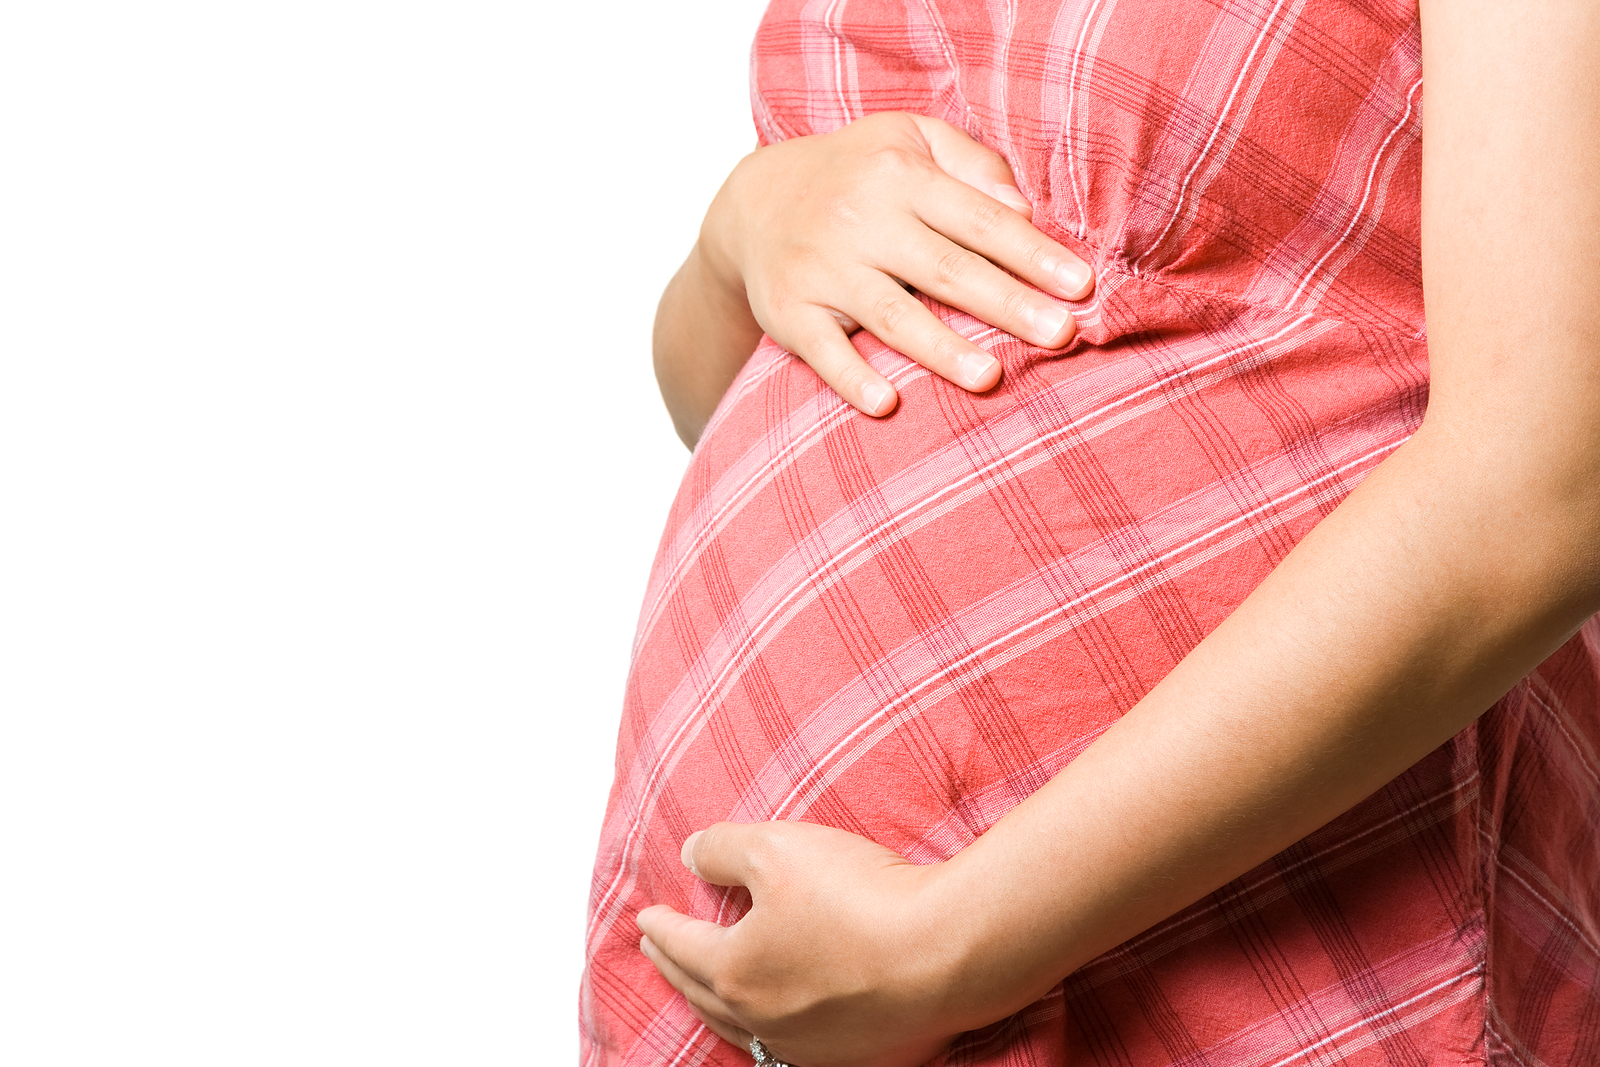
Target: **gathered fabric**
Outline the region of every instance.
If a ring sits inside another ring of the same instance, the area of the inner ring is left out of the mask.
[[[846,406],[801,362],[766,339],[730,388],[698,445],[667,523],[641,613],[591,897],[581,1016],[584,1067],[745,1065],[751,1058],[708,1031],[640,953],[634,915],[654,903],[727,924],[749,907],[746,892],[701,884],[677,860],[682,840],[713,821],[806,820],[851,830],[923,863],[950,858],[1072,760],[1220,623],[1324,515],[1418,427],[1428,395],[1418,221],[1423,100],[1418,15],[1410,0],[775,0],[752,54],[753,113],[763,142],[828,132],[871,112],[901,109],[948,120],[1007,158],[1039,228],[1096,266],[1097,292],[1074,309],[1079,333],[1064,351],[1043,350],[930,300],[936,315],[1002,361],[1000,387],[968,395],[860,332],[855,345],[902,395],[894,415],[873,420]],[[1023,1012],[960,1038],[939,1062],[953,1066],[1199,1067],[1482,1064],[1569,1067],[1600,1065],[1600,624],[1593,620],[1479,720],[1352,811],[1180,913],[1084,966]]]

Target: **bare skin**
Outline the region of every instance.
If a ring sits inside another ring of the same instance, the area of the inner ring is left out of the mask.
[[[796,823],[718,824],[685,842],[685,860],[708,882],[749,886],[754,907],[728,929],[656,907],[639,914],[644,951],[715,1032],[739,1044],[758,1033],[777,1056],[806,1067],[905,1067],[925,1061],[956,1033],[997,1020],[1034,1000],[1076,967],[1215,889],[1353,806],[1473,720],[1600,609],[1600,239],[1600,9],[1585,0],[1532,0],[1511,6],[1482,0],[1423,0],[1426,88],[1422,237],[1433,391],[1423,426],[1287,556],[1266,581],[1135,708],[1057,776],[951,861],[919,867],[846,832]]]
[[[865,118],[832,134],[795,139],[759,149],[737,165],[709,209],[694,249],[663,295],[655,324],[654,351],[658,381],[680,437],[692,447],[719,400],[764,333],[806,361],[840,395],[868,415],[887,415],[898,402],[893,386],[860,357],[846,334],[860,327],[963,388],[982,392],[1000,381],[1000,364],[985,351],[944,326],[900,281],[1043,347],[1058,348],[1072,340],[1074,325],[1064,301],[1080,300],[1093,290],[1090,266],[1030,225],[1028,206],[1003,159],[942,120],[889,112]]]

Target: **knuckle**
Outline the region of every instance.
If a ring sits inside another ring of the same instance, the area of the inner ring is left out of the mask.
[[[792,258],[763,278],[753,283],[747,281],[747,293],[753,306],[758,299],[775,312],[787,315],[812,302],[815,294],[825,283],[828,273],[825,256],[811,246],[795,250]]]
[[[935,279],[942,287],[954,287],[969,276],[973,268],[972,254],[963,249],[954,248],[939,256],[934,265]]]
[[[942,329],[925,348],[930,361],[941,366],[957,366],[962,355],[969,350],[970,345],[956,335]]]
[[[849,365],[836,368],[832,376],[832,385],[840,395],[848,398],[860,396],[868,380],[862,363],[856,362]],[[778,857],[769,855],[763,858],[762,871],[770,876]]]
[[[714,855],[718,838],[715,825],[701,829],[693,840],[693,846],[689,852],[688,859],[696,873],[702,869],[701,865],[705,863]]]
[[[711,976],[707,986],[715,997],[736,1010],[749,1004],[750,994],[748,979],[743,973],[743,968],[730,962],[720,973]]]
[[[873,301],[872,312],[876,321],[885,331],[894,332],[911,313],[911,299],[903,294],[898,295],[888,294],[877,298]]]
[[[1058,254],[1047,244],[1037,241],[1031,241],[1021,251],[1019,266],[1026,272],[1041,270],[1049,263],[1060,258]]]
[[[899,135],[875,143],[863,150],[859,159],[863,181],[899,192],[908,182],[925,177],[933,166],[933,160],[916,145]]]
[[[975,205],[972,212],[971,225],[974,233],[980,237],[987,237],[996,232],[1012,215],[1011,209],[995,201],[987,200]]]
[[[758,293],[751,292],[750,302],[754,311],[758,303],[770,316],[786,318],[804,301],[798,295],[796,286],[785,283],[772,285]]]
[[[747,829],[744,842],[744,849],[746,862],[753,873],[760,874],[770,867],[774,852],[774,843],[764,824],[757,823]]]
[[[851,123],[850,127],[865,134],[870,133],[874,138],[920,137],[916,121],[909,113],[901,111],[884,111],[865,116]]]
[[[960,132],[976,147],[978,156],[993,169],[996,175],[1009,181],[1014,178],[1010,165],[1003,155],[991,147],[977,140],[964,130]]]
[[[1019,287],[1008,286],[1001,296],[999,307],[1005,323],[1013,324],[1031,321],[1032,302],[1029,294]]]
[[[833,374],[837,358],[837,351],[833,334],[824,323],[807,316],[788,337],[795,343],[791,350],[825,378]]]
[[[877,146],[868,152],[864,161],[864,169],[877,178],[884,181],[902,181],[907,174],[920,169],[920,161],[915,154],[904,145],[891,143]]]
[[[762,1009],[767,1007],[767,983],[762,981],[762,965],[760,961],[749,959],[742,953],[727,959],[719,972],[711,977],[707,989],[736,1015],[744,1017],[762,1013]]]

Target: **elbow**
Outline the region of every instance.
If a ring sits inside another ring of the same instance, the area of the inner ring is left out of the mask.
[[[1457,519],[1456,530],[1476,549],[1472,554],[1500,576],[1496,583],[1509,595],[1528,596],[1580,621],[1600,611],[1600,435],[1580,426],[1557,432],[1542,428],[1451,423],[1430,414],[1413,440],[1422,452],[1433,491],[1424,495]]]

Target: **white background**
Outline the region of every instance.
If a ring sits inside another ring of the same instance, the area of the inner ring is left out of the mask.
[[[656,398],[647,349],[652,308],[722,176],[753,143],[744,70],[760,2],[435,2],[9,3],[0,17],[0,1061],[9,1064],[572,1064],[586,884],[606,790],[631,633],[659,529],[686,459]]]

